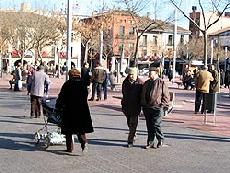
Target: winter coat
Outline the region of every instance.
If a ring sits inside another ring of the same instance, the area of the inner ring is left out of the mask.
[[[162,108],[160,107],[168,106],[168,102],[170,101],[170,96],[169,92],[168,87],[164,81],[162,79],[158,78],[159,79],[153,80],[149,79],[144,83],[141,98],[141,102],[142,106],[146,107],[157,108]]]
[[[123,113],[127,116],[137,116],[140,114],[141,108],[141,95],[143,83],[139,78],[135,81],[132,84],[129,80],[128,77],[123,81],[122,86],[122,91],[123,97],[121,102],[122,108]]]
[[[210,82],[210,88],[209,92],[212,93],[218,93],[220,89],[220,87],[219,74],[217,70],[212,70],[211,73],[214,80]]]
[[[104,67],[99,67],[101,66],[94,68],[92,75],[92,80],[93,82],[102,84],[105,78],[105,72],[106,74],[105,69],[102,68]]]
[[[61,130],[62,134],[77,134],[90,133],[94,131],[92,125],[92,121],[87,100],[88,93],[87,88],[87,84],[79,78],[74,78],[65,82],[62,87],[57,99],[56,104],[56,108],[63,109],[63,114],[61,126]]]
[[[214,81],[213,80],[212,74],[209,71],[205,70],[200,70],[197,75],[196,85],[196,89],[202,93],[209,93],[210,83],[210,81]]]
[[[40,71],[35,71],[32,76],[31,81],[31,95],[38,96],[38,97],[42,97],[44,96],[45,84],[46,83],[50,83],[50,81],[48,75],[43,71],[45,70],[38,70]]]

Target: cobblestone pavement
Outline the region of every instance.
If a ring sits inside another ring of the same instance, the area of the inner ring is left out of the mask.
[[[43,118],[37,119],[29,119],[29,98],[25,92],[14,92],[8,89],[7,76],[0,80],[0,162],[1,172],[6,173],[48,172],[53,173],[63,172],[74,173],[102,173],[135,172],[139,173],[144,172],[151,172],[162,173],[169,172],[182,173],[186,172],[201,173],[205,172],[214,173],[224,173],[229,172],[230,167],[229,162],[230,158],[229,151],[230,136],[223,131],[219,133],[204,129],[207,128],[219,128],[220,120],[228,120],[229,116],[226,108],[219,108],[216,127],[212,124],[204,125],[202,119],[201,115],[193,115],[192,111],[194,103],[184,101],[193,99],[193,91],[185,91],[181,89],[170,88],[170,90],[176,92],[176,105],[172,114],[165,118],[162,127],[165,134],[165,148],[145,150],[144,147],[146,143],[147,134],[144,117],[140,117],[138,129],[138,138],[134,147],[130,149],[125,147],[128,132],[125,118],[120,110],[120,87],[118,86],[116,91],[110,92],[108,100],[99,102],[90,102],[90,109],[92,116],[95,132],[88,135],[89,143],[89,149],[88,153],[82,154],[79,144],[76,139],[75,149],[73,153],[69,154],[65,152],[65,146],[59,145],[51,146],[45,151],[42,141],[38,146],[34,142],[34,132],[44,126],[44,122]],[[50,95],[57,95],[64,80],[64,79],[52,79]],[[48,129],[52,130],[58,128],[54,125],[50,125]],[[198,128],[200,124],[202,128]]]

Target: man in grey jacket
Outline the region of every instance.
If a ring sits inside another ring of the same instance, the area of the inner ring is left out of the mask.
[[[159,68],[154,67],[150,67],[149,72],[149,77],[150,79],[145,82],[143,86],[142,94],[141,99],[141,103],[143,107],[143,111],[146,121],[148,136],[146,149],[153,148],[154,148],[154,138],[156,137],[158,141],[156,148],[162,147],[164,138],[163,134],[161,130],[161,126],[163,110],[164,106],[167,106],[170,99],[170,97],[168,87],[165,82],[161,79],[159,77],[159,72],[160,72]]]
[[[31,118],[39,118],[41,115],[41,101],[44,96],[45,83],[50,83],[48,75],[44,72],[44,66],[40,65],[34,73],[31,80],[31,114]]]

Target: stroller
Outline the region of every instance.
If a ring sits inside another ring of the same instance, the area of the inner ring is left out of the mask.
[[[64,144],[66,140],[64,135],[61,134],[61,130],[60,126],[61,122],[62,111],[55,109],[56,99],[58,99],[54,97],[50,97],[48,98],[44,98],[42,101],[43,112],[45,124],[44,127],[35,132],[35,136],[34,136],[36,144],[38,144],[41,140],[45,140],[44,141],[45,148],[47,148],[51,145]],[[48,125],[49,123],[57,125],[59,127],[51,132],[50,133]]]

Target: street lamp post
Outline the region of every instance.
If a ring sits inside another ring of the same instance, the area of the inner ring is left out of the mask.
[[[66,63],[67,67],[66,79],[67,81],[69,77],[68,76],[68,71],[71,70],[71,39],[72,33],[71,35],[72,31],[72,0],[68,0],[67,13],[67,65]]]

